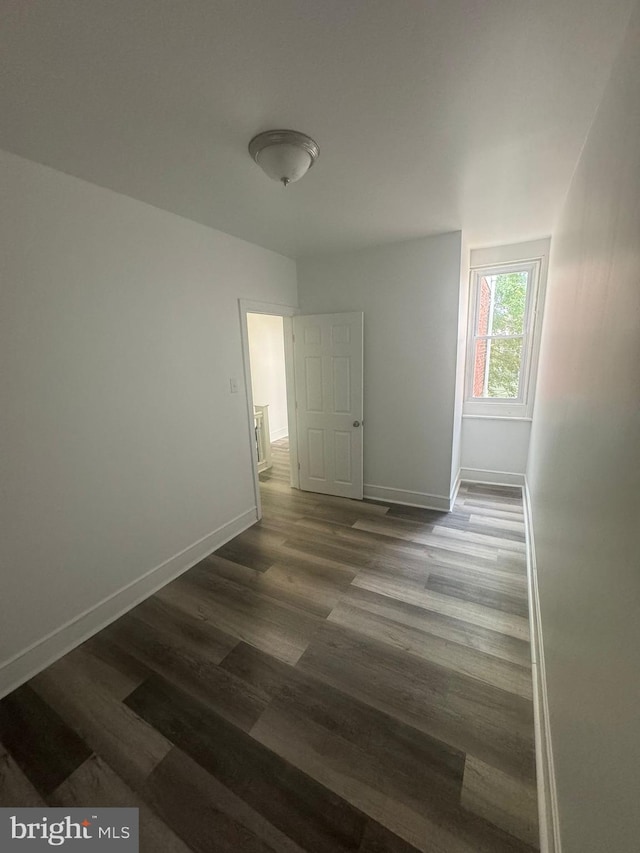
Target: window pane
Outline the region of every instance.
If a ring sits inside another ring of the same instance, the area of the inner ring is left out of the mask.
[[[528,279],[528,271],[485,275],[480,279],[477,326],[477,335],[522,335],[524,330],[524,320]]]
[[[514,399],[519,396],[519,382],[523,342],[522,338],[490,338],[476,341],[473,381],[473,398],[493,398]]]

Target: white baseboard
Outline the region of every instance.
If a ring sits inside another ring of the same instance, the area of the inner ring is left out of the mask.
[[[538,590],[536,557],[532,523],[531,502],[528,485],[525,477],[523,493],[529,603],[533,689],[535,741],[540,839],[540,853],[561,853],[561,844],[557,796],[549,712],[540,606]]]
[[[368,499],[377,500],[404,505],[449,512],[452,505],[450,496],[435,495],[370,484],[364,484],[364,497]]]
[[[257,512],[255,507],[210,533],[93,606],[0,665],[0,698],[9,693],[161,588],[257,521]]]
[[[270,431],[270,443],[276,441],[280,439],[288,437],[289,433],[288,425],[279,429]]]
[[[525,474],[491,470],[487,469],[460,468],[460,478],[465,481],[496,485],[519,486],[523,486],[525,481]]]

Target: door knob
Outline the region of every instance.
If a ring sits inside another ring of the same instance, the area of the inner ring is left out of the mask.
[[[360,425],[360,421],[356,420],[353,423],[353,427],[359,427]]]

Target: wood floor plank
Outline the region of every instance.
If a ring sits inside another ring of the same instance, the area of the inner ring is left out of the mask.
[[[352,526],[354,523],[363,518],[370,519],[382,519],[386,518],[386,513],[378,512],[372,512],[368,506],[359,501],[351,501],[347,504],[334,505],[318,504],[313,508],[312,513],[315,519],[331,522],[345,526]]]
[[[307,507],[301,507],[293,501],[290,500],[288,496],[281,502],[275,494],[263,488],[261,490],[261,498],[264,514],[262,521],[266,518],[269,520],[269,528],[275,530],[282,529],[282,525],[288,524],[292,524],[304,517],[309,511]],[[292,491],[288,487],[287,492]]]
[[[372,760],[374,769],[370,775],[370,781],[374,785],[382,781],[398,790],[430,790],[457,800],[459,795],[464,757],[460,751],[414,728],[408,727],[398,720],[310,676],[296,667],[290,667],[251,647],[242,644],[232,651],[222,666],[270,695],[274,699],[267,710],[279,707],[285,712],[296,715],[302,726],[306,720],[320,727],[330,736],[357,748],[363,756],[360,765]],[[257,725],[265,718],[263,714]]]
[[[89,651],[92,657],[98,659],[117,670],[126,677],[132,688],[124,695],[127,695],[147,678],[151,671],[132,655],[129,650],[123,650],[114,643],[108,639],[107,632],[103,630],[86,641],[82,647]]]
[[[308,510],[322,509],[328,507],[335,508],[346,513],[356,511],[362,517],[380,517],[386,515],[389,507],[379,502],[353,500],[344,498],[318,494],[285,488],[276,496],[271,493],[267,487],[265,491],[265,498],[277,501],[282,505],[294,507],[302,507]]]
[[[313,553],[304,554],[292,547],[287,546],[286,540],[278,549],[274,564],[298,571],[325,574],[327,578],[333,577],[338,582],[353,579],[359,568],[344,563],[339,560]],[[198,570],[210,562],[221,559],[219,550],[201,562],[194,570]],[[281,528],[286,529],[288,537],[299,528],[291,527],[289,523],[284,523]],[[268,524],[281,525],[281,520],[275,521],[271,519]]]
[[[315,632],[321,620],[311,614],[298,610],[229,580],[211,575],[207,580],[208,594],[204,594],[201,583],[192,582],[185,576],[157,593],[158,598],[180,609],[186,616],[212,624],[228,634],[262,649],[287,662],[295,663],[306,648],[310,637]]]
[[[237,643],[238,639],[222,631],[215,625],[205,620],[191,621],[185,621],[183,614],[168,601],[154,596],[140,604],[130,612],[131,615],[153,627],[164,632],[170,644],[177,634],[189,647],[205,650],[210,661],[216,663],[220,662]],[[206,571],[208,566],[204,561],[193,568],[194,574],[202,569]],[[165,589],[170,590],[171,585]]]
[[[0,742],[0,808],[7,808],[19,806],[24,807],[37,807],[45,805],[44,800],[12,757]]]
[[[348,589],[355,574],[334,572],[330,575],[323,567],[312,566],[310,570],[305,568],[299,564],[294,567],[276,563],[265,574],[276,589],[281,590],[285,589],[294,596],[297,606],[302,606],[300,602],[305,601],[304,608],[313,612],[321,610],[326,611],[325,616],[329,613],[344,592]]]
[[[248,528],[233,539],[241,544],[247,544],[252,543],[263,546],[273,546],[277,547],[283,544],[286,538],[286,534],[283,530],[270,528],[267,524],[258,523]]]
[[[75,808],[79,807],[132,808],[139,808],[139,831],[140,853],[189,853],[189,848],[145,802],[115,774],[113,770],[98,756],[93,755],[68,777],[48,798],[49,806]]]
[[[368,519],[357,519],[353,525],[355,529],[385,536],[390,539],[404,540],[416,544],[427,544],[432,525],[420,524],[394,516],[387,516],[382,518]]]
[[[434,552],[435,557],[439,551],[453,555],[458,555],[462,558],[466,558],[468,564],[477,565],[477,558],[486,559],[494,562],[497,560],[496,549],[507,545],[506,540],[496,538],[488,536],[482,540],[477,534],[472,534],[473,538],[460,537],[451,535],[452,528],[442,526],[427,536],[428,540],[425,544],[428,553]],[[520,542],[512,544],[519,546]]]
[[[21,687],[0,701],[0,740],[31,784],[41,796],[45,797],[90,756],[91,750],[81,736],[46,702],[34,692],[33,687],[29,684]]]
[[[526,575],[527,568],[526,559],[523,555],[503,550],[504,549],[499,548],[497,553],[496,562],[497,567],[502,571],[516,571],[524,575]]]
[[[351,605],[369,613],[376,614],[404,625],[412,627],[451,642],[461,644],[501,659],[530,669],[531,660],[529,643],[526,639],[516,638],[503,632],[478,625],[461,617],[465,611],[463,606],[456,617],[428,609],[418,603],[412,603],[353,585],[340,601],[340,606]]]
[[[95,684],[117,701],[121,700],[134,690],[147,676],[147,672],[138,670],[134,672],[129,668],[124,669],[107,660],[94,652],[90,644],[85,643],[65,656],[66,662],[70,664],[76,672]]]
[[[213,843],[217,853],[270,853],[302,853],[303,848],[267,820],[259,813],[178,748],[174,748],[150,775],[143,789],[144,797],[195,853],[210,853]]]
[[[452,562],[429,560],[429,573],[443,574],[468,582],[490,585],[497,590],[527,596],[527,578],[525,573],[506,570],[497,562],[490,567],[482,567],[466,565],[457,565]]]
[[[493,510],[497,510],[506,513],[512,513],[517,516],[522,516],[522,504],[521,500],[510,500],[494,497],[491,501],[491,506]],[[477,494],[464,496],[462,500],[462,507],[466,509],[473,508],[485,508],[487,504],[487,499]]]
[[[502,500],[509,500],[516,504],[521,503],[522,494],[522,490],[520,486],[495,485],[483,483],[475,483],[469,482],[465,484],[465,489],[468,494],[488,496],[497,496]]]
[[[241,642],[225,659],[220,666],[272,698],[290,685],[291,681],[298,677],[298,672],[295,668],[252,646]]]
[[[492,538],[509,540],[518,543],[524,542],[524,516],[516,516],[512,513],[508,518],[498,518],[477,513],[472,511],[473,508],[463,506],[452,512],[446,517],[433,524],[433,532],[442,534],[444,528],[453,532],[466,532],[488,536]]]
[[[482,527],[486,527],[500,531],[505,531],[509,530],[520,534],[524,541],[524,525],[523,520],[514,520],[503,518],[497,518],[490,515],[477,513],[472,512],[469,518],[469,523],[474,526]]]
[[[528,699],[532,700],[531,666],[517,664],[454,641],[429,633],[424,626],[407,625],[406,621],[390,618],[388,613],[375,613],[368,609],[359,607],[351,601],[343,599],[333,610],[329,617],[329,621],[336,624],[415,656]]]
[[[421,544],[407,539],[397,539],[382,533],[377,533],[370,531],[363,531],[352,525],[350,526],[312,517],[305,516],[295,522],[295,530],[311,536],[314,540],[351,546],[378,556],[385,554],[398,556],[408,560],[417,559],[424,559],[424,549]],[[379,517],[376,522],[380,521]]]
[[[436,576],[461,584],[479,585],[484,590],[496,596],[504,595],[526,603],[528,592],[527,577],[523,574],[505,571],[500,568],[479,570],[475,568],[456,566],[434,562],[429,563],[429,578]],[[428,587],[428,582],[424,585]]]
[[[267,571],[261,572],[218,557],[214,555],[190,574],[192,579],[202,578],[206,584],[206,574],[211,573],[247,587],[258,593],[319,617],[326,618],[342,593],[348,588],[354,576],[354,572],[344,572],[311,563],[292,565],[273,564]]]
[[[302,726],[296,726],[300,719],[276,705],[269,708],[252,733],[256,739],[274,752],[373,819],[384,824],[393,832],[418,849],[422,849],[422,842],[427,834],[427,823],[423,815],[408,806],[405,799],[398,801],[377,786],[371,785],[370,779],[373,775],[373,767],[362,767],[362,756],[351,743],[328,738],[325,730],[307,719]]]
[[[429,563],[476,570],[480,572],[498,570],[507,571],[498,564],[498,550],[494,549],[482,556],[466,553],[458,548],[452,547],[452,543],[446,541],[443,548],[432,543],[424,547],[425,556]]]
[[[431,572],[426,583],[426,590],[437,592],[443,595],[468,601],[518,616],[526,619],[528,615],[528,605],[526,590],[519,594],[498,587],[487,578],[478,579],[476,583],[450,574]]]
[[[109,627],[108,637],[124,650],[128,649],[153,672],[157,673],[207,704],[223,717],[244,730],[249,730],[264,710],[268,702],[267,696],[219,667],[216,662],[208,657],[207,646],[193,641],[193,637],[185,637],[174,631],[168,631],[138,619],[130,613]]]
[[[494,548],[498,547],[515,553],[524,554],[525,550],[524,535],[520,533],[515,534],[511,531],[506,531],[507,535],[502,535],[497,531],[485,526],[468,524],[464,529],[444,525],[434,526],[433,536],[448,538],[458,542],[467,550],[472,544],[481,547]]]
[[[400,650],[362,636],[343,627],[327,622],[317,633],[298,664],[299,668],[334,687],[365,702],[397,719],[465,752],[469,751],[491,764],[519,776],[534,778],[533,704],[523,698],[421,659],[404,655]]]
[[[351,807],[343,800],[295,768],[250,737],[227,723],[196,700],[154,675],[127,698],[127,704],[224,785],[244,800],[267,820],[304,848],[323,853],[357,850],[362,838],[366,821],[363,815]]]
[[[284,542],[287,548],[303,555],[322,557],[344,565],[354,567],[356,570],[371,565],[373,557],[371,552],[363,551],[363,549],[345,542],[327,541],[318,536],[309,539],[296,531]]]
[[[376,822],[369,822],[366,827],[361,845],[358,850],[358,853],[414,853],[418,848],[405,841]],[[431,853],[435,849],[432,847],[427,850]]]
[[[397,518],[411,520],[428,524],[433,524],[447,518],[449,514],[448,512],[398,504],[389,505],[387,516],[393,518]]]
[[[511,507],[508,509],[500,509],[495,504],[481,501],[475,501],[457,505],[456,512],[461,515],[474,516],[479,519],[502,519],[524,525],[524,512],[521,504],[515,507]]]
[[[520,551],[521,543],[477,533],[469,534],[469,537],[455,535],[461,532],[465,532],[442,526],[434,528],[432,532],[423,531],[410,534],[405,531],[399,531],[396,525],[385,523],[386,520],[373,519],[357,520],[354,525],[354,529],[385,535],[391,540],[404,540],[425,546],[427,555],[433,549],[459,555],[466,560],[480,558],[495,561],[495,549],[499,546],[507,550]]]
[[[260,571],[265,571],[272,565],[276,558],[274,551],[275,546],[271,544],[266,544],[262,545],[251,542],[239,542],[235,540],[231,540],[216,552],[219,556],[231,561],[236,562]]]
[[[535,782],[518,779],[481,761],[473,755],[467,755],[461,804],[467,810],[483,817],[516,837],[533,846],[537,845],[539,836],[537,806],[537,796]]]
[[[529,641],[529,626],[526,618],[488,607],[465,599],[461,599],[422,588],[414,588],[378,572],[367,571],[359,574],[353,582],[352,587],[365,589],[420,607],[428,611],[438,613],[460,619],[474,625],[492,630],[517,639]]]
[[[402,600],[421,599],[425,598],[425,587],[429,574],[429,567],[425,564],[419,570],[397,571],[395,563],[382,560],[373,566],[359,572],[352,582],[351,587],[372,589],[386,595]]]
[[[389,537],[400,539],[419,544],[425,543],[427,536],[434,530],[434,524],[405,518],[398,515],[387,515],[381,518],[373,520],[358,520],[354,526],[358,529],[366,529],[372,532],[378,532]]]
[[[171,748],[171,744],[158,732],[133,713],[127,706],[116,700],[95,681],[75,669],[66,656],[34,678],[31,683],[42,704],[55,711],[68,727],[78,734],[87,745],[87,752],[95,751],[109,764],[128,785],[134,787],[144,779]],[[57,786],[70,774],[66,773],[52,788]],[[84,754],[83,760],[89,756]]]
[[[455,803],[420,785],[419,777],[397,798],[388,777],[379,771],[376,785],[371,781],[376,777],[366,757],[354,747],[352,742],[330,737],[320,726],[287,711],[276,701],[259,721],[252,733],[261,742],[352,804],[415,849],[429,853],[434,850],[453,851],[460,853],[495,853],[530,850],[528,846],[517,841],[487,822],[475,819],[466,813]]]

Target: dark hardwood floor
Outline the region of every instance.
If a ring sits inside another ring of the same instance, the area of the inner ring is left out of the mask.
[[[0,806],[139,806],[142,851],[286,851],[384,853],[499,853],[537,849],[537,826],[532,694],[522,505],[519,490],[463,484],[452,514],[302,493],[289,489],[287,441],[274,444],[274,469],[261,475],[264,519],[0,702]]]

